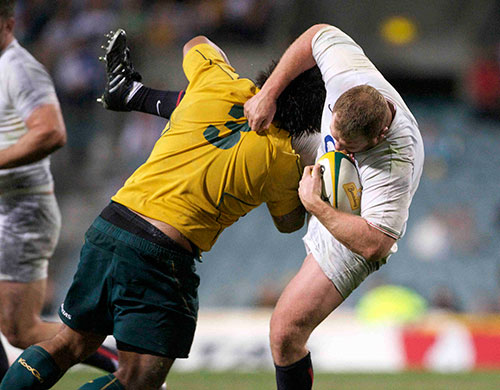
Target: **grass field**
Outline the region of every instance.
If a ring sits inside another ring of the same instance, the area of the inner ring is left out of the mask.
[[[363,374],[359,373],[319,374],[315,374],[314,390],[496,390],[500,389],[500,371],[479,372],[452,374],[442,374],[423,372],[409,372],[394,374]],[[244,373],[226,372],[219,373],[209,372],[180,373],[172,372],[168,379],[168,390],[271,390],[275,389],[273,372]],[[101,375],[99,371],[87,369],[69,372],[52,390],[75,390],[85,382]]]

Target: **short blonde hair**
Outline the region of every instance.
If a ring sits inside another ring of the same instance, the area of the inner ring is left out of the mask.
[[[347,140],[355,139],[360,137],[371,138],[378,136],[384,127],[387,111],[387,102],[384,96],[376,89],[368,85],[361,85],[352,88],[343,93],[336,102],[331,113],[336,113],[335,127],[340,134]]]

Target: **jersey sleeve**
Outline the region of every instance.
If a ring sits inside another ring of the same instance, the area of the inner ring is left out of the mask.
[[[226,62],[219,51],[209,44],[200,44],[191,48],[184,57],[183,62],[183,66],[184,72],[189,82],[187,92],[194,88],[205,86],[210,83],[216,83],[221,80],[234,79],[240,78],[234,68]]]
[[[271,215],[277,217],[285,215],[293,211],[301,204],[298,195],[298,185],[301,175],[301,168],[298,155],[295,154],[277,150],[277,156],[270,170],[265,186],[263,194],[268,208]]]
[[[402,236],[408,217],[412,195],[414,167],[413,161],[405,156],[394,151],[390,153],[385,152],[371,155],[366,163],[369,167],[360,171],[363,188],[361,203],[361,216],[372,226],[393,238],[398,239]]]
[[[37,62],[28,62],[24,63],[15,58],[14,61],[6,62],[5,67],[5,73],[8,77],[5,78],[5,87],[13,105],[20,116],[23,120],[27,119],[34,109],[43,104],[58,104],[57,96],[50,76],[41,64]]]
[[[313,38],[311,43],[313,56],[322,74],[326,86],[328,87],[329,81],[334,77],[344,72],[356,70],[377,70],[371,62],[366,56],[361,47],[350,37],[339,29],[333,26],[328,26],[318,31]]]

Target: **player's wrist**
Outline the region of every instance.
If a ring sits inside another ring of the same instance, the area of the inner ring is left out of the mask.
[[[329,209],[333,209],[331,205],[323,200],[319,194],[314,194],[309,200],[307,210],[310,213],[318,217],[319,216],[325,213]]]
[[[261,93],[269,100],[276,101],[285,88],[289,83],[290,81],[275,73],[274,72],[264,84],[261,89]]]

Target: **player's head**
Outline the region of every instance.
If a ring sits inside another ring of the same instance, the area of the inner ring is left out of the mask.
[[[320,72],[317,65],[301,74],[290,83],[278,98],[276,103],[277,109],[273,121],[277,126],[288,131],[292,137],[296,137],[320,132],[322,111],[326,94],[324,83]],[[257,78],[256,84],[260,87],[262,86],[276,66],[274,61],[266,71],[260,73]]]
[[[11,41],[14,24],[14,12],[16,0],[0,0],[0,50],[3,50]]]
[[[383,95],[373,87],[366,85],[361,85],[352,88],[343,93],[336,102],[332,110],[332,121],[330,126],[330,130],[335,141],[337,150],[346,150],[353,153],[370,149],[377,144],[385,137],[392,118],[392,114],[387,101]]]

